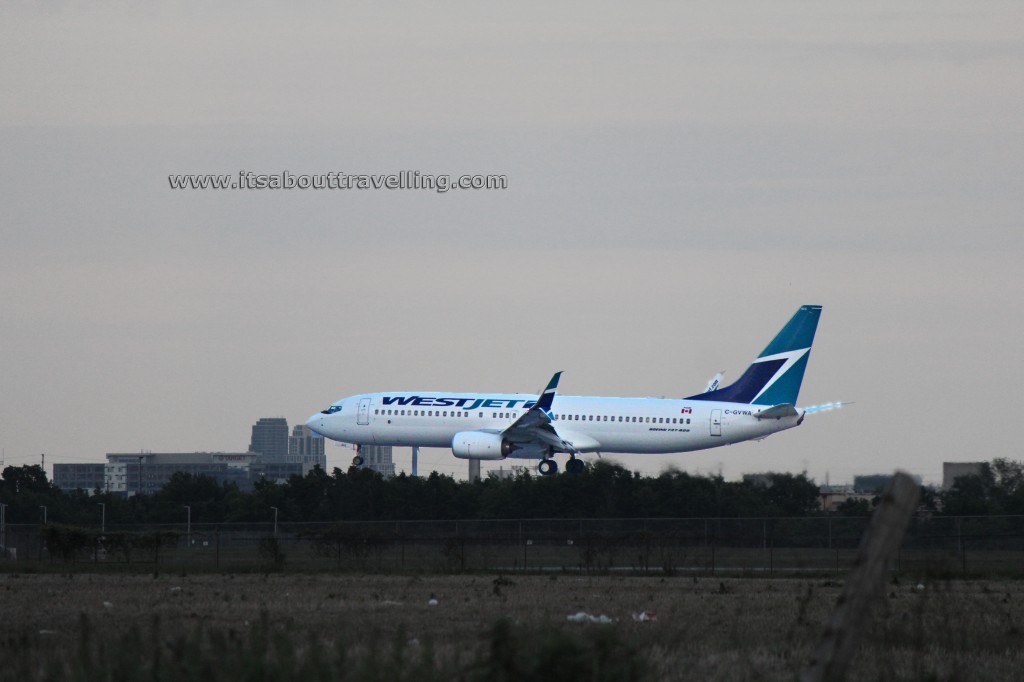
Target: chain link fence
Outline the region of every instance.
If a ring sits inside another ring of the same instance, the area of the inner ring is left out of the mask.
[[[721,575],[825,574],[846,572],[853,560],[868,517],[588,519],[454,520],[309,523],[131,525],[94,529],[8,524],[1,534],[0,569],[9,571],[43,567],[148,570],[272,571],[455,572],[608,572]],[[913,520],[897,560],[896,570],[947,575],[1024,575],[1024,516],[984,516],[972,517],[920,516]]]

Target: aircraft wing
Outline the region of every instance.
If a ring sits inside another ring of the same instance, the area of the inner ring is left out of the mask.
[[[571,443],[560,436],[554,427],[551,413],[551,409],[556,392],[561,372],[556,372],[553,376],[533,407],[525,413],[503,431],[502,436],[511,442],[523,446],[534,443],[550,447],[553,451],[573,453],[578,452],[577,448]]]

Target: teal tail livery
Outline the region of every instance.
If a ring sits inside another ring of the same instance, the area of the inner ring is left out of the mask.
[[[450,448],[456,458],[481,460],[534,459],[542,476],[558,473],[557,455],[568,455],[564,471],[578,474],[586,469],[580,456],[587,453],[651,454],[689,452],[762,438],[801,425],[806,415],[838,408],[848,403],[831,403],[802,409],[796,405],[822,309],[816,305],[803,305],[734,384],[720,388],[721,372],[712,380],[704,392],[683,399],[568,396],[557,393],[562,372],[555,373],[540,394],[459,393],[428,391],[397,391],[356,395],[341,399],[308,419],[307,426],[324,437],[353,444]],[[352,464],[360,466],[363,459],[357,455]]]
[[[822,308],[817,305],[803,305],[736,382],[727,387],[692,396],[688,400],[715,401],[737,403],[776,405],[781,404],[796,404],[800,388],[806,368]]]

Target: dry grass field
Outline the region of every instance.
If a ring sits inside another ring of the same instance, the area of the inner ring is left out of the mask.
[[[781,579],[536,575],[383,576],[375,575],[204,575],[1,574],[0,583],[0,678],[7,680],[327,680],[667,680],[793,680],[804,664],[840,591],[840,583],[825,579]],[[888,585],[848,678],[888,680],[1019,680],[1024,666],[1024,583],[1011,581],[950,581],[919,585],[915,581]],[[566,616],[580,612],[611,617],[611,624],[573,623]],[[634,622],[631,613],[655,611],[656,622]]]

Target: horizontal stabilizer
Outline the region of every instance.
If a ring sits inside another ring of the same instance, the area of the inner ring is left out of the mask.
[[[753,415],[759,419],[780,419],[786,417],[794,417],[800,415],[793,404],[783,403],[757,412]]]

